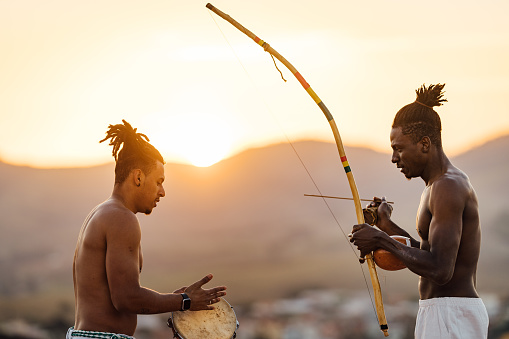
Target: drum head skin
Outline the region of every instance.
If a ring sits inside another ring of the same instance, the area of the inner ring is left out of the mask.
[[[172,313],[173,326],[178,335],[183,339],[229,339],[233,338],[237,327],[237,322],[235,313],[228,302],[222,299],[218,303],[214,304],[215,310],[193,311],[181,311]]]

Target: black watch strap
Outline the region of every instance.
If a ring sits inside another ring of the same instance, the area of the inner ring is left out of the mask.
[[[182,299],[181,311],[185,311],[190,309],[191,305],[191,300],[187,294],[185,293],[181,293]]]

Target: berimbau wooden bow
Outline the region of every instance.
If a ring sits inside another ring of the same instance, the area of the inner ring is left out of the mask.
[[[293,65],[269,45],[243,26],[226,14],[214,7],[212,4],[208,3],[206,7],[213,12],[231,24],[257,43],[267,52],[276,58],[289,69],[320,108],[327,119],[333,132],[338,151],[351,189],[354,201],[358,224],[364,224],[364,218],[360,198],[353,174],[346,156],[344,148],[338,129],[333,117],[325,105]],[[373,292],[375,300],[376,310],[380,327],[385,336],[388,336],[388,327],[385,315],[382,298],[380,285],[375,265],[373,259],[372,254],[368,254],[366,258],[373,288]]]

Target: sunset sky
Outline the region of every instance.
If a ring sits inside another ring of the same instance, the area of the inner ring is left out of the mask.
[[[99,142],[109,125],[125,119],[147,135],[168,161],[208,165],[246,149],[289,140],[314,139],[333,142],[332,133],[321,111],[284,66],[278,65],[288,82],[282,80],[269,55],[251,40],[205,8],[206,1],[147,0],[137,1],[0,0],[0,160],[11,163],[42,167],[61,167],[88,166],[111,161],[111,148]],[[271,45],[297,68],[332,112],[345,144],[366,146],[389,152],[389,130],[395,111],[416,99],[414,90],[423,84],[445,83],[447,103],[435,110],[442,116],[444,148],[451,156],[509,131],[509,2],[505,0],[472,1],[468,0],[438,1],[375,0],[359,1],[213,0],[212,4],[235,19]]]

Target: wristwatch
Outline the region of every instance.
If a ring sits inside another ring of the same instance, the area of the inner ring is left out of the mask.
[[[185,293],[181,293],[182,298],[183,298],[182,302],[181,311],[185,311],[190,309],[191,305],[191,300],[187,294]]]

